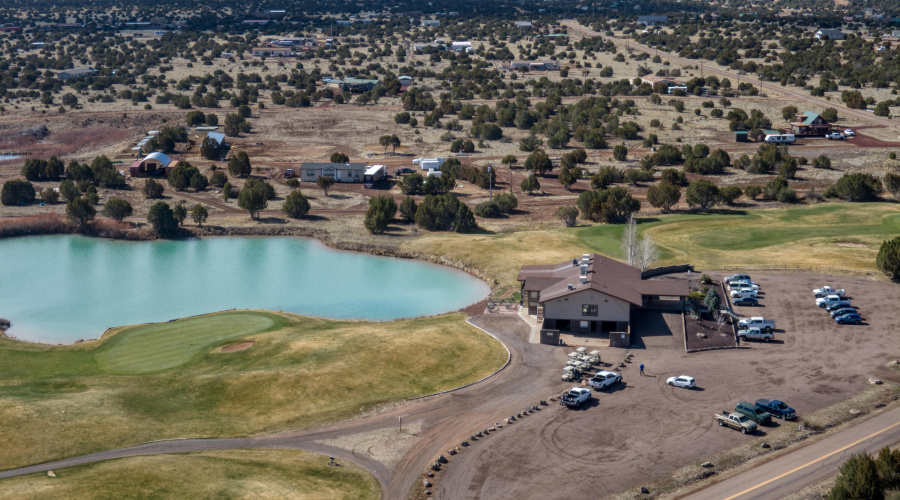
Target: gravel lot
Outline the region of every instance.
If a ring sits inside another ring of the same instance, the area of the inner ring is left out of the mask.
[[[625,385],[610,392],[596,393],[591,405],[577,411],[555,405],[516,423],[514,432],[502,432],[454,457],[435,486],[435,497],[451,499],[564,498],[595,498],[638,486],[686,464],[701,461],[740,443],[766,436],[767,426],[751,437],[714,425],[712,412],[732,409],[737,402],[765,397],[785,399],[801,414],[838,402],[866,388],[869,376],[900,382],[899,374],[884,365],[899,356],[897,333],[900,323],[895,314],[900,288],[893,284],[859,278],[836,278],[812,274],[750,274],[766,293],[760,308],[737,307],[736,312],[745,316],[758,315],[776,319],[776,342],[751,344],[751,349],[723,350],[686,354],[678,342],[664,335],[644,337],[641,348],[632,349],[633,362],[622,370]],[[847,290],[866,321],[862,326],[840,326],[814,304],[812,289],[826,284]],[[550,355],[558,364],[531,365],[532,374],[541,377],[540,387],[554,386],[560,393],[570,385],[561,381],[546,385],[545,381],[558,380],[559,370],[572,346],[561,348],[533,345],[526,350],[556,350]],[[696,377],[698,390],[688,390],[666,386],[666,377],[683,374]],[[617,361],[625,357],[625,350],[605,349],[603,361]],[[646,376],[640,377],[636,366],[644,362]]]

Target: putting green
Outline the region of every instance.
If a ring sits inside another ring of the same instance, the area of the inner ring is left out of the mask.
[[[225,341],[258,333],[273,327],[275,323],[272,316],[250,312],[239,312],[190,318],[173,322],[141,326],[129,329],[114,335],[108,343],[111,347],[99,357],[100,366],[110,372],[124,374],[141,374],[169,369],[185,364],[193,358],[206,352],[212,347]]]

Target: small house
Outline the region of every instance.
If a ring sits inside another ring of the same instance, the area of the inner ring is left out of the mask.
[[[451,42],[451,50],[458,52],[472,52],[473,48],[472,47],[472,43],[468,41],[462,41],[458,42]]]
[[[436,19],[422,19],[421,22],[421,26],[426,27],[435,27],[440,26],[440,20]]]
[[[649,74],[641,77],[641,83],[645,83],[650,85],[654,87],[658,84],[677,85],[676,79],[666,76],[660,76]]]
[[[737,130],[739,131],[735,131],[735,141],[738,142],[749,142],[749,138],[748,131],[744,130]]]
[[[797,115],[794,122],[790,124],[791,132],[797,136],[824,136],[832,129],[831,124],[824,120],[819,114],[810,111],[806,111],[801,114]]]
[[[412,84],[413,80],[411,76],[406,75],[402,75],[398,77],[399,84],[403,87],[407,87]]]
[[[642,25],[647,26],[654,26],[665,25],[668,21],[667,16],[655,16],[650,15],[646,16],[639,16],[637,22]]]
[[[822,40],[843,40],[845,37],[844,33],[839,29],[819,29],[815,34],[815,38]]]
[[[376,79],[369,79],[347,78],[342,81],[342,88],[353,92],[365,92],[371,90],[380,84],[380,81]]]
[[[320,177],[329,177],[334,178],[336,182],[343,183],[357,183],[362,182],[367,165],[363,163],[326,163],[306,162],[301,165],[301,180],[308,182],[315,182]]]
[[[56,75],[58,79],[64,81],[76,78],[91,76],[97,73],[97,70],[89,67],[78,67],[71,69],[62,71]]]
[[[530,21],[516,21],[515,23],[515,27],[520,28],[532,28],[533,26],[532,22]]]
[[[560,64],[556,61],[512,61],[507,64],[501,64],[501,69],[512,71],[522,70],[533,71],[555,71],[560,69]]]
[[[216,132],[210,132],[206,135],[209,138],[216,141],[216,142],[220,148],[225,146],[225,139],[226,137],[224,133]]]
[[[258,57],[292,57],[296,56],[296,51],[290,47],[258,47],[251,50],[251,55]]]

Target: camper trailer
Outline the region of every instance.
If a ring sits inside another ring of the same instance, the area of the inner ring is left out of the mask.
[[[795,143],[796,139],[794,134],[767,134],[764,139],[764,142],[768,143],[783,144],[788,144]]]

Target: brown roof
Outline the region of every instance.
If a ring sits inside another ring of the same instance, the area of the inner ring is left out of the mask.
[[[524,291],[540,291],[540,301],[542,302],[590,289],[630,303],[638,306],[642,305],[643,295],[666,296],[687,296],[689,292],[688,282],[679,280],[643,280],[639,269],[598,254],[590,254],[584,284],[581,278],[581,268],[582,260],[571,261],[553,265],[539,265],[523,266],[517,279],[524,282]]]

